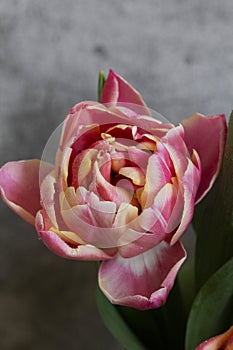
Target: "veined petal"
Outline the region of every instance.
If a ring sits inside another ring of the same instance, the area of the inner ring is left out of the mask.
[[[138,309],[143,310],[156,308],[162,306],[165,302],[170,290],[173,286],[176,275],[184,260],[185,260],[186,254],[180,242],[173,246],[171,246],[165,242],[161,242],[159,245],[148,251],[133,258],[125,259],[118,255],[112,260],[102,262],[99,272],[99,284],[101,289],[108,299],[114,304],[124,305]]]
[[[40,203],[39,178],[41,168],[41,175],[46,176],[47,174],[53,167],[49,164],[36,159],[26,160],[6,163],[0,170],[0,192],[3,199],[8,206],[21,217],[28,222],[34,226],[35,216],[37,212],[41,207]]]
[[[185,133],[184,135],[185,141],[190,153],[190,155],[195,148],[201,160],[202,173],[201,182],[196,197],[196,201],[200,201],[212,185],[215,180],[220,169],[226,138],[226,134],[227,130],[225,116],[221,115],[211,116],[207,117],[197,113],[182,121]]]

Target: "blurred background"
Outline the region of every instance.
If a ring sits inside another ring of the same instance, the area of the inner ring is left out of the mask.
[[[11,160],[40,158],[45,144],[53,130],[60,124],[72,105],[81,100],[97,100],[97,79],[99,70],[113,68],[140,91],[148,105],[173,122],[177,122],[197,111],[207,115],[225,113],[228,117],[233,106],[233,24],[233,0],[168,0],[154,1],[126,0],[121,2],[114,0],[62,0],[0,0],[0,165]],[[13,214],[7,207],[0,202],[0,350],[65,350],[121,350],[119,346],[105,328],[98,314],[95,303],[96,267],[94,263],[67,261],[57,257],[48,251],[38,239],[35,230]]]

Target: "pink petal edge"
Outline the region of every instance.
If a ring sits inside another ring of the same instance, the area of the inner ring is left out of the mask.
[[[79,245],[74,248],[70,246],[58,236],[55,232],[51,231],[40,231],[38,233],[40,238],[48,249],[57,255],[63,258],[74,260],[83,260],[85,261],[90,260],[94,261],[110,259],[112,257],[102,250],[95,247],[91,245]]]
[[[184,128],[185,134],[185,141],[191,155],[194,149],[196,150],[201,160],[202,172],[201,182],[196,197],[196,202],[200,201],[211,187],[217,176],[220,169],[226,138],[227,129],[225,116],[223,114],[214,116],[205,116],[197,113],[185,119],[181,123]]]
[[[121,103],[119,102],[126,103],[137,104],[146,107],[145,103],[142,98],[138,91],[137,91],[125,80],[111,69],[110,70],[108,76],[105,82],[102,94],[101,103]]]
[[[30,224],[34,225],[35,216],[40,207],[40,198],[39,183],[43,178],[53,168],[50,164],[42,162],[37,159],[25,160],[13,162],[9,162],[0,168],[0,193],[3,200],[13,211]]]
[[[99,284],[102,291],[109,300],[114,304],[129,306],[141,310],[145,310],[159,307],[165,303],[168,295],[174,283],[175,278],[180,268],[186,257],[186,253],[181,243],[179,242],[172,246],[165,242],[161,242],[160,244],[148,251],[135,257],[127,259],[122,258],[119,254],[111,260],[102,262],[99,271]]]

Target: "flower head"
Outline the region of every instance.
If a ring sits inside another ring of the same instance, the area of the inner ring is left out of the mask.
[[[0,185],[2,198],[11,208],[27,221],[34,224],[40,237],[46,246],[56,254],[69,259],[102,261],[99,271],[99,285],[106,296],[114,303],[131,306],[140,309],[148,309],[158,307],[164,303],[173,284],[177,273],[187,254],[179,240],[192,220],[195,203],[201,199],[211,186],[219,171],[225,141],[226,127],[224,115],[208,117],[198,114],[193,115],[177,126],[166,121],[161,121],[158,115],[154,117],[137,91],[115,72],[111,70],[103,88],[101,103],[86,101],[74,106],[64,121],[60,143],[53,166],[42,161],[34,160],[8,163],[0,169]]]

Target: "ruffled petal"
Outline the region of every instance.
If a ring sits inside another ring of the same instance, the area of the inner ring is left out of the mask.
[[[196,202],[201,200],[206,193],[211,187],[218,174],[221,164],[225,143],[227,130],[225,116],[221,115],[207,117],[197,113],[182,121],[185,133],[185,142],[189,150],[190,154],[192,154],[194,148],[197,152],[201,160],[202,174],[201,181],[196,198]]]
[[[186,257],[186,253],[180,241],[176,245],[172,246],[165,242],[161,242],[159,245],[148,251],[133,258],[125,259],[118,255],[112,260],[102,262],[99,272],[99,284],[101,289],[106,296],[112,303],[131,307],[142,310],[151,309],[159,307],[165,303],[167,296],[173,285],[178,271]]]
[[[53,167],[49,164],[36,159],[31,160],[26,160],[6,163],[0,170],[0,190],[1,196],[6,204],[21,217],[34,226],[35,216],[40,207],[40,198],[39,183]]]

